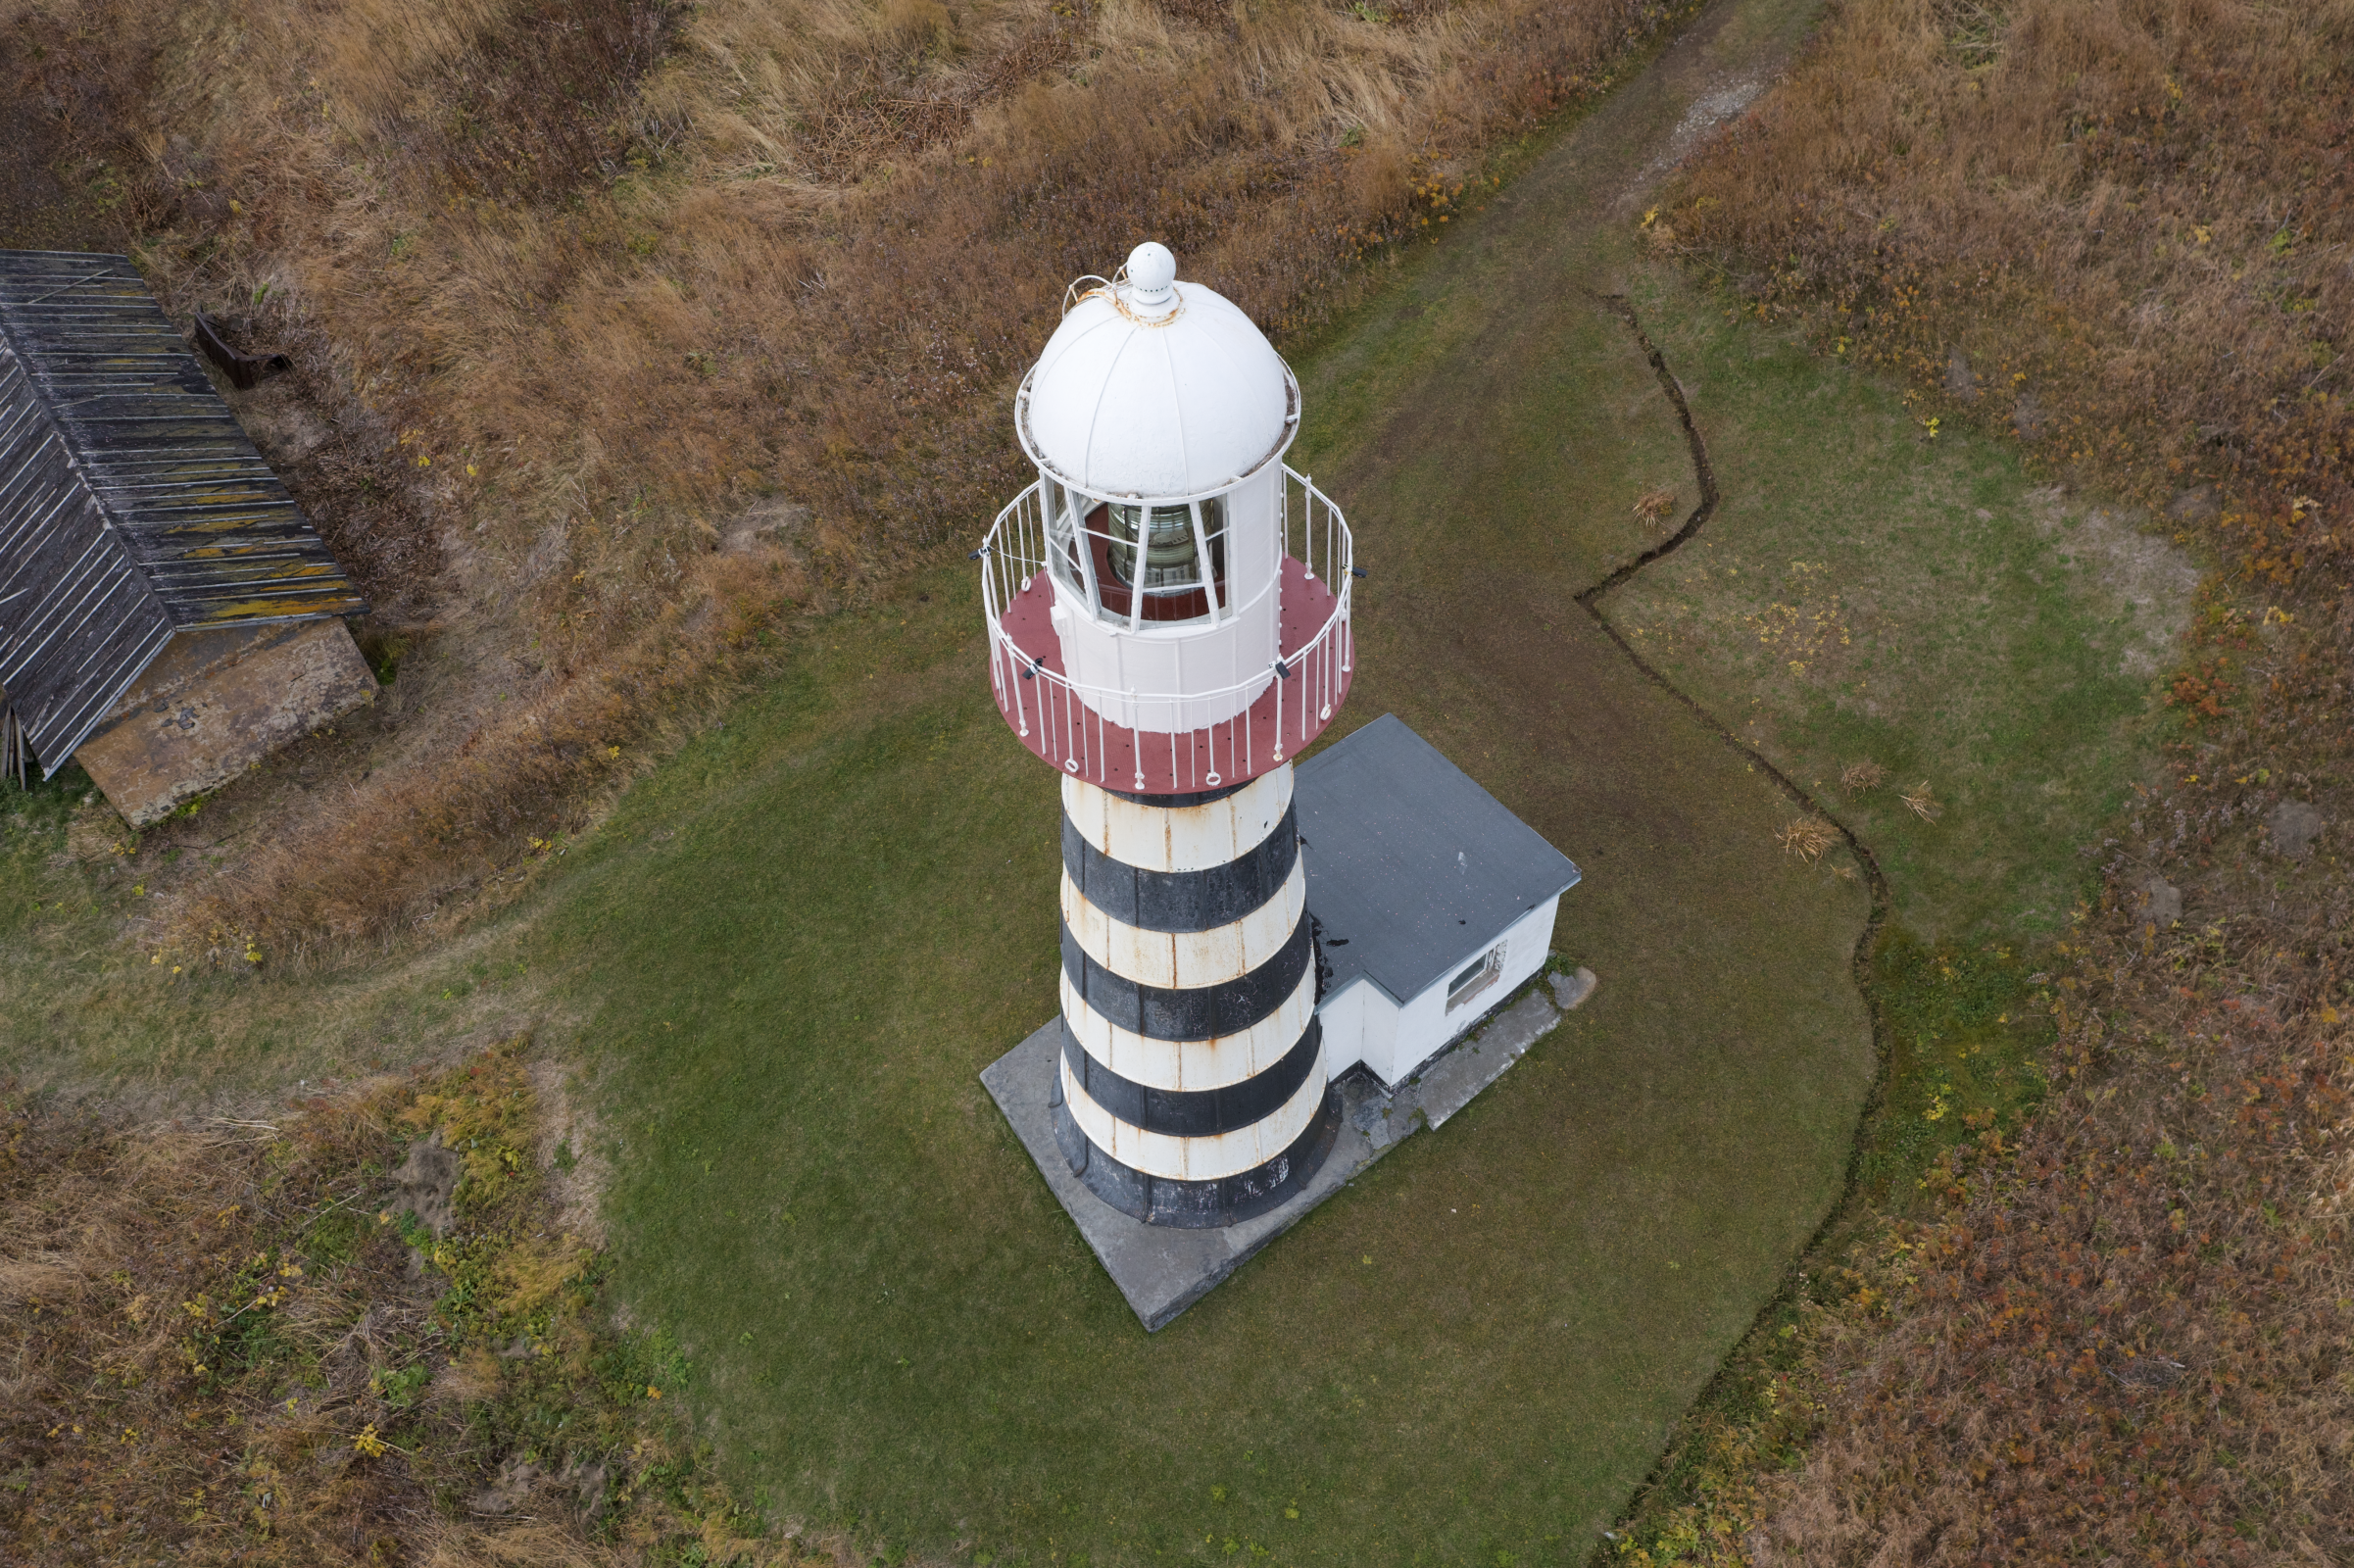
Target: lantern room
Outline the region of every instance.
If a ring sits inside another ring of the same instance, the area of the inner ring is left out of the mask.
[[[1278,764],[1320,730],[1347,689],[1349,541],[1338,510],[1282,461],[1300,426],[1300,389],[1283,359],[1240,308],[1203,284],[1179,279],[1170,251],[1147,242],[1112,278],[1083,277],[1066,292],[1064,317],[1015,397],[1015,431],[1039,478],[1000,518],[984,550],[1001,707],[1033,750],[1074,774],[1118,788],[1183,792],[1240,782]]]

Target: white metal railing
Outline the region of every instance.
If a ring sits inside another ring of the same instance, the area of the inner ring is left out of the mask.
[[[1305,477],[1286,466],[1277,516],[1279,556],[1299,564],[1305,582],[1323,585],[1332,607],[1316,631],[1294,649],[1282,649],[1278,604],[1278,658],[1268,666],[1232,685],[1182,692],[1148,693],[1079,684],[1019,646],[1003,623],[1009,608],[1048,573],[1048,537],[1041,482],[1034,482],[1001,511],[979,550],[994,691],[1001,707],[1025,742],[1069,772],[1117,789],[1131,783],[1110,777],[1110,741],[1133,736],[1133,789],[1147,789],[1147,747],[1166,744],[1170,778],[1214,788],[1278,763],[1320,731],[1344,695],[1353,666],[1350,605],[1353,564],[1352,539],[1340,509]],[[1241,710],[1204,728],[1176,733],[1133,731],[1104,715],[1106,710],[1136,713],[1213,706],[1231,700]],[[1259,713],[1259,701],[1271,686],[1275,698],[1270,713]]]

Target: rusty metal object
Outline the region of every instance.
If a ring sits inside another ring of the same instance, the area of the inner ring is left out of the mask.
[[[195,317],[195,339],[202,352],[224,372],[239,390],[250,390],[262,380],[290,368],[292,360],[283,353],[254,355],[240,352],[229,345],[216,320],[200,310]]]

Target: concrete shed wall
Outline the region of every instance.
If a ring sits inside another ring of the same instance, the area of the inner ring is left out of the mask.
[[[1317,1010],[1324,1027],[1324,1046],[1328,1073],[1335,1078],[1363,1061],[1379,1075],[1393,1057],[1398,1012],[1398,1004],[1373,982],[1361,976],[1343,984],[1321,1002]]]
[[[220,786],[270,752],[373,698],[376,682],[344,624],[332,619],[180,632],[157,658],[74,756],[111,803],[135,827],[155,821],[194,795]]]

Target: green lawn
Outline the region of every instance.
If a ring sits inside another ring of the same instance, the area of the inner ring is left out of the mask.
[[[678,1332],[697,1359],[720,1446],[785,1513],[858,1524],[894,1541],[1129,1557],[1254,1543],[1297,1562],[1571,1553],[1591,1541],[1833,1192],[1870,1056],[1846,967],[1862,897],[1772,852],[1778,802],[1577,620],[1563,626],[1562,686],[1508,685],[1459,727],[1497,743],[1533,719],[1557,736],[1509,798],[1590,868],[1562,942],[1606,977],[1598,999],[1441,1135],[1412,1142],[1165,1332],[1147,1337],[1059,1212],[973,1076],[1054,1009],[1054,780],[1005,732],[985,697],[961,577],[936,581],[904,631],[893,615],[843,628],[836,678],[814,670],[747,707],[629,801],[536,925],[537,961],[581,966],[605,1004],[590,1026],[616,1146],[613,1221],[623,1287],[642,1318]],[[1649,788],[1647,776],[1708,780],[1707,793]],[[872,684],[838,679],[872,659],[887,672]]]
[[[253,964],[242,942],[224,931],[211,945],[160,947],[142,939],[146,879],[161,857],[152,842],[131,855],[119,817],[96,801],[87,777],[72,764],[25,793],[0,783],[0,1080],[59,1094],[96,1094],[130,1108],[261,1110],[289,1091],[504,1038],[564,1014],[516,955],[525,923],[506,918],[398,961],[320,973],[268,953]]]
[[[1860,1173],[1881,1202],[1909,1203],[1914,1173],[1937,1149],[1965,1135],[1964,1114],[1985,1109],[2015,1119],[2041,1092],[2033,1063],[2046,1020],[2028,1005],[2035,955],[2090,891],[2096,837],[2151,763],[2151,714],[2187,616],[2198,568],[2171,543],[2089,500],[2035,485],[2006,445],[1931,429],[1884,383],[1831,369],[1788,336],[1760,329],[1664,269],[1635,270],[1632,294],[1682,382],[1724,495],[1717,515],[1686,549],[1616,589],[1599,607],[1647,659],[1834,811],[1869,844],[1890,886],[1893,909],[1873,968],[1890,1057],[1887,1105],[1866,1133]],[[1877,788],[1842,788],[1841,773],[1861,760],[1886,770]],[[1932,820],[1904,804],[1926,782]]]
[[[2085,883],[2078,852],[2124,800],[2139,765],[2140,722],[2186,621],[2197,567],[2170,542],[2104,515],[2095,502],[2036,488],[2003,445],[1929,430],[1885,384],[1832,371],[1791,338],[1736,322],[1672,272],[1643,271],[1636,298],[1684,385],[1725,496],[1717,516],[1691,548],[1617,589],[1601,607],[1652,662],[1802,783],[1818,788],[1873,845],[1893,887],[1898,922],[1921,941],[1967,947],[2058,929]],[[1882,787],[1851,795],[1839,785],[1842,768],[1865,759],[1888,770]],[[1898,797],[1927,779],[1938,817],[1923,821]]]

